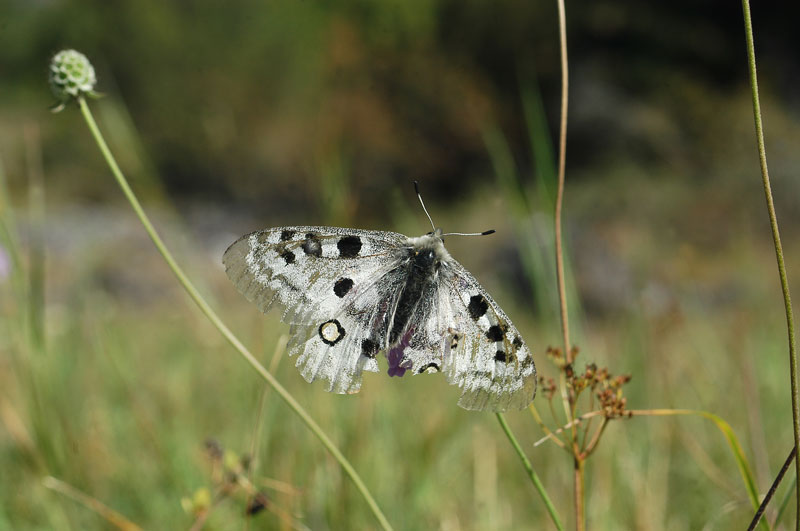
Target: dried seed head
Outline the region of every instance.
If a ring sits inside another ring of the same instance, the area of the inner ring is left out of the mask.
[[[547,400],[552,400],[557,390],[557,386],[555,380],[552,378],[546,378],[543,376],[539,376],[539,388]]]

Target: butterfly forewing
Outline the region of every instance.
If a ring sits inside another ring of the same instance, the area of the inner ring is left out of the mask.
[[[343,280],[336,289],[346,294],[356,285],[345,280],[357,274],[364,276],[385,265],[390,252],[403,243],[406,238],[397,233],[325,227],[302,226],[298,227],[282,227],[255,232],[242,237],[229,247],[222,258],[228,275],[240,291],[266,313],[274,302],[279,302],[285,309],[283,320],[292,323],[316,308],[322,313],[330,308],[319,308],[321,300],[337,295],[329,281]]]
[[[329,390],[340,393],[355,393],[360,387],[362,370],[378,371],[375,355],[386,345],[386,314],[393,305],[401,277],[392,274],[399,260],[395,253],[400,252],[407,238],[397,233],[325,227],[282,227],[248,234],[229,247],[223,258],[227,273],[238,289],[265,313],[277,301],[284,309],[282,320],[293,325],[289,348],[290,355],[299,355],[297,365],[306,380],[325,379]]]

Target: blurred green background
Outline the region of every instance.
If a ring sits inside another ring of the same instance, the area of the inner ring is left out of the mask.
[[[263,383],[232,351],[182,292],[125,203],[76,109],[52,116],[46,77],[49,58],[62,48],[78,48],[94,63],[104,98],[91,104],[107,140],[162,235],[216,309],[341,446],[398,529],[487,529],[552,528],[549,518],[492,415],[464,412],[455,405],[459,394],[439,377],[392,378],[369,374],[359,396],[334,396],[304,382],[289,359],[272,358],[285,326],[275,312],[265,317],[236,293],[219,261],[226,246],[243,233],[265,227],[296,224],[342,225],[419,234],[429,230],[410,183],[417,178],[435,222],[448,231],[498,230],[488,239],[448,239],[448,249],[488,288],[527,338],[541,375],[556,376],[543,352],[560,341],[552,248],[552,204],[560,77],[555,3],[422,1],[266,2],[5,0],[0,7],[0,155],[3,187],[0,222],[0,529],[81,529],[107,526],[98,515],[41,485],[46,474],[73,485],[147,528],[189,528],[195,519],[180,501],[220,482],[203,443],[210,436],[238,455],[249,454],[258,436],[252,481],[270,497],[270,510],[247,519],[242,491],[213,508],[207,529],[273,528],[352,529],[377,527],[366,505],[336,464],[278,397],[268,391],[261,410]],[[764,493],[792,445],[785,323],[756,152],[739,3],[609,1],[567,4],[571,80],[565,223],[572,324],[582,363],[591,361],[634,377],[626,389],[629,408],[687,408],[711,411],[731,422]],[[712,424],[697,418],[640,418],[613,422],[587,468],[587,513],[591,529],[742,529],[752,513],[729,447]],[[797,6],[759,1],[753,10],[768,155],[790,279],[798,283],[800,130]],[[542,434],[526,411],[507,415],[561,514],[571,523],[571,459],[554,445],[531,446]],[[541,395],[535,403],[547,420],[550,411]]]

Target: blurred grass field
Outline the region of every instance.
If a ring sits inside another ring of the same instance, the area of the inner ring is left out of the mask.
[[[226,279],[220,260],[226,246],[245,232],[270,226],[320,224],[391,230],[415,236],[429,230],[410,185],[418,177],[432,217],[446,231],[498,230],[488,239],[448,239],[448,248],[492,293],[527,339],[541,375],[557,376],[544,351],[560,343],[552,248],[552,59],[537,57],[555,30],[549,7],[500,4],[496,26],[482,25],[481,7],[458,10],[446,2],[369,9],[357,1],[335,9],[310,5],[261,8],[244,26],[239,12],[205,6],[191,18],[174,5],[137,10],[132,2],[111,14],[103,2],[63,3],[39,9],[11,3],[29,33],[15,31],[6,61],[14,89],[0,99],[0,175],[0,529],[89,529],[109,526],[98,514],[43,486],[44,476],[53,476],[106,504],[143,528],[190,528],[196,518],[181,505],[200,490],[220,487],[218,468],[205,447],[209,437],[239,456],[249,455],[257,437],[251,480],[270,500],[266,511],[247,518],[245,493],[240,490],[212,508],[207,529],[371,529],[378,525],[354,486],[315,438],[233,351],[184,294],[120,196],[75,109],[46,116],[45,65],[52,46],[65,42],[96,54],[106,98],[92,104],[119,160],[178,260],[229,326],[310,412],[354,465],[396,529],[553,529],[544,507],[493,416],[458,409],[458,392],[437,375],[397,379],[369,373],[358,396],[331,395],[302,379],[290,359],[274,355],[289,327],[247,303]],[[665,86],[626,93],[589,67],[587,46],[607,29],[637,34],[636,17],[614,3],[575,16],[574,138],[569,148],[565,215],[573,339],[581,351],[577,366],[592,361],[633,377],[625,389],[629,409],[682,408],[711,411],[732,425],[764,493],[791,447],[791,420],[783,307],[760,183],[746,79],[721,83],[654,55],[618,75],[630,84],[657,72]],[[753,513],[729,446],[715,425],[699,417],[615,419],[587,466],[587,516],[590,529],[727,529],[744,527]],[[773,57],[765,63],[767,141],[790,281],[799,275],[797,166],[800,123]],[[506,415],[562,516],[571,527],[572,460],[552,444],[533,446],[543,435],[527,411]],[[188,52],[177,70],[166,59],[191,44],[206,52],[210,67],[201,71]],[[725,80],[729,61],[744,67],[743,44],[714,56]],[[84,31],[47,28],[65,14],[83,21]],[[457,20],[466,33],[461,42],[445,21]],[[533,56],[539,59],[535,78],[521,63]],[[547,400],[539,395],[534,404],[549,422]],[[118,22],[129,47],[105,27]],[[519,46],[492,70],[485,64]],[[788,477],[778,494],[778,503],[790,492]],[[474,50],[491,40],[486,59]],[[796,518],[790,505],[781,522]]]
[[[181,510],[180,499],[213,484],[203,442],[210,436],[238,454],[248,454],[255,433],[263,384],[239,359],[180,291],[129,213],[120,208],[78,218],[91,226],[114,216],[119,226],[103,225],[113,233],[76,249],[47,238],[46,301],[42,316],[46,332],[45,351],[33,349],[26,335],[26,298],[13,295],[16,278],[3,283],[3,451],[2,514],[6,527],[98,527],[98,516],[41,487],[44,472],[62,479],[100,499],[144,527],[188,527],[192,519]],[[784,341],[781,317],[768,245],[738,237],[732,248],[721,252],[712,268],[715,281],[702,286],[686,279],[643,288],[633,310],[598,322],[582,322],[581,357],[634,375],[627,391],[630,408],[671,407],[706,409],[727,419],[739,436],[764,485],[783,458],[789,436]],[[538,499],[491,415],[470,413],[456,408],[457,392],[435,375],[396,379],[369,374],[360,395],[337,397],[303,381],[288,359],[280,359],[276,375],[322,424],[353,462],[397,528],[510,528],[547,522]],[[614,421],[588,468],[588,515],[599,528],[694,529],[710,523],[725,528],[751,513],[729,449],[715,427],[702,419],[635,419]],[[285,482],[299,490],[289,495],[266,490],[272,501],[312,529],[374,527],[372,516],[335,463],[275,395],[267,392],[254,478]],[[558,343],[557,328],[539,325],[531,305],[520,304],[493,272],[503,247],[514,245],[510,223],[502,214],[502,202],[468,204],[431,207],[442,226],[456,226],[463,221],[501,229],[495,241],[452,242],[452,252],[473,269],[499,299],[533,346],[540,374],[555,375],[543,355],[544,347]],[[232,289],[219,266],[220,247],[189,228],[179,239],[182,260],[242,339],[268,364],[280,335],[288,331],[275,315],[262,316]],[[560,510],[568,515],[571,484],[570,459],[553,445],[529,446],[542,435],[525,412],[508,415]],[[240,528],[246,499],[242,495],[213,510],[209,528]],[[700,270],[709,266],[687,249],[675,253],[670,264],[626,262],[649,271]],[[273,514],[263,514],[254,525],[279,528],[285,524]],[[647,241],[655,235],[627,227],[633,241]],[[419,218],[395,229],[410,233],[425,220]],[[170,224],[159,224],[167,239],[176,239]],[[73,218],[63,226],[79,230]]]

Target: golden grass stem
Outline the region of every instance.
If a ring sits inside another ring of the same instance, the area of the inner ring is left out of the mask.
[[[582,451],[584,458],[589,456],[596,448],[603,433],[608,424],[608,417],[603,417],[600,425],[595,431],[591,439],[588,444],[583,447]],[[586,429],[588,434],[589,427],[588,423]]]
[[[584,475],[585,461],[582,457],[578,456],[574,458],[574,504],[576,521],[575,523],[577,531],[583,531],[585,528],[585,519],[584,490],[585,479]]]
[[[373,513],[383,529],[388,530],[392,527],[361,478],[347,459],[312,417],[278,381],[272,374],[268,372],[223,322],[208,304],[187,277],[161,239],[118,166],[99,129],[84,98],[79,96],[78,104],[90,130],[123,193],[131,205],[143,226],[158,250],[183,287],[202,312],[220,332],[223,336],[256,372],[274,389],[296,415],[300,418],[334,458],[353,482]]]
[[[561,448],[565,448],[564,442],[553,434],[553,433],[545,423],[538,412],[533,403],[529,405],[529,410],[534,419],[547,436],[549,438]]]
[[[141,531],[140,527],[126,518],[125,516],[110,508],[95,498],[90,496],[70,485],[52,476],[48,476],[43,479],[43,485],[47,488],[57,492],[83,505],[103,518],[115,527],[124,531]]]
[[[780,281],[783,294],[789,344],[789,355],[790,377],[794,444],[795,448],[800,447],[800,399],[798,394],[796,345],[792,305],[779,230],[772,194],[768,171],[758,86],[752,23],[749,0],[742,0],[743,15],[745,30],[749,77],[751,88],[756,137],[763,185],[775,250]],[[800,489],[796,490],[796,529],[800,531]],[[800,478],[800,460],[795,460],[795,476]]]
[[[561,442],[557,437],[557,435],[571,428],[580,424],[584,420],[603,415],[603,411],[597,410],[582,415],[565,424],[565,425],[553,431],[549,431],[545,436],[534,443],[534,447],[539,446],[548,440],[552,440],[557,443]]]
[[[558,166],[558,182],[555,212],[555,244],[557,277],[561,319],[562,332],[564,343],[564,353],[567,363],[572,363],[572,356],[569,329],[567,301],[564,273],[564,266],[562,242],[562,213],[565,178],[566,145],[568,100],[568,88],[569,82],[566,31],[566,20],[564,0],[557,0],[559,26],[560,52],[562,76],[560,120]]]
[[[527,473],[541,497],[553,522],[559,531],[563,531],[564,528],[560,518],[542,483],[523,450],[506,421],[503,413],[496,413],[496,416],[503,430],[520,458]]]
[[[555,210],[554,214],[556,266],[561,322],[565,361],[570,364],[573,360],[569,329],[568,311],[564,273],[562,225],[562,212],[564,195],[567,127],[569,78],[568,71],[568,63],[565,4],[564,0],[557,0],[561,72],[561,97],[558,162],[558,183]],[[585,528],[585,517],[583,493],[583,465],[577,441],[578,435],[574,428],[572,435],[575,475],[575,510],[576,530],[581,531]],[[571,422],[574,416],[571,397],[566,385],[566,378],[562,370],[560,378],[561,394],[567,416],[567,421]]]

